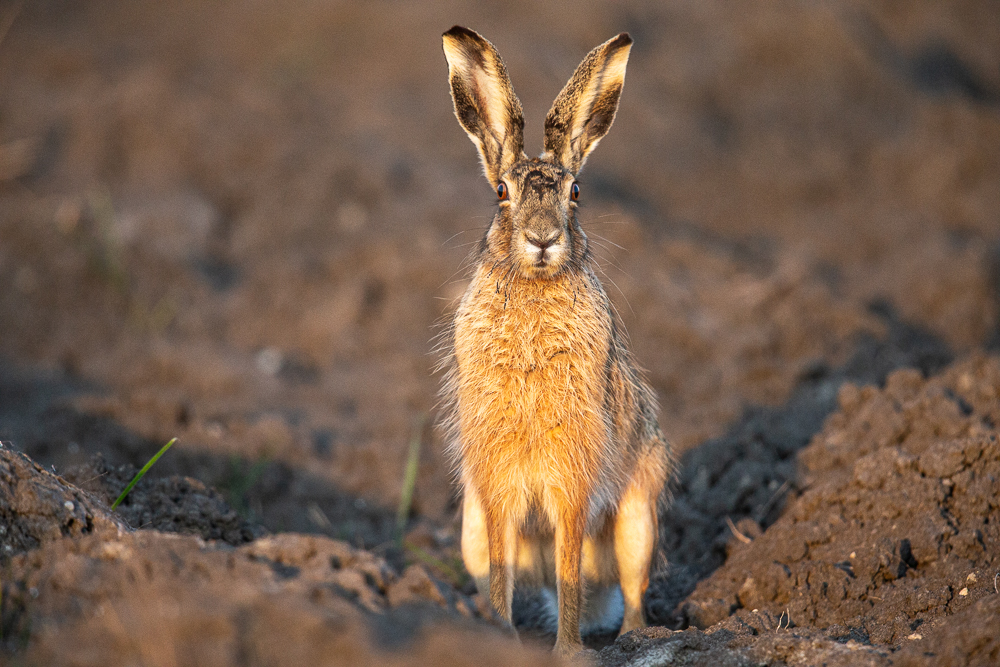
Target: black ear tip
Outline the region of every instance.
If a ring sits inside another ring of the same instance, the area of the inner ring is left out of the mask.
[[[476,32],[462,26],[456,25],[443,34],[443,37],[462,38],[464,37],[469,38],[481,38]]]
[[[613,39],[611,46],[621,48],[632,44],[634,40],[631,37],[628,32],[622,32]]]

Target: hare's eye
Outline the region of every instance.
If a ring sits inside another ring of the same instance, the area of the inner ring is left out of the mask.
[[[502,181],[497,185],[496,192],[499,200],[504,200],[508,199],[508,188],[506,184]]]
[[[571,197],[572,201],[576,201],[579,199],[580,191],[580,187],[578,183],[573,183],[571,187]]]

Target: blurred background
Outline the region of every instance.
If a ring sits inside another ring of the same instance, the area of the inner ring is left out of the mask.
[[[454,119],[439,35],[456,23],[478,30],[499,48],[525,110],[527,153],[540,153],[542,118],[573,69],[590,49],[623,30],[635,38],[617,122],[581,174],[582,223],[595,245],[601,275],[663,405],[661,423],[680,453],[724,432],[750,406],[779,406],[802,376],[845,361],[860,338],[887,336],[887,317],[907,322],[958,352],[997,345],[1000,226],[1000,5],[994,0],[789,0],[747,4],[708,0],[536,3],[145,0],[2,0],[0,18],[0,437],[60,470],[101,453],[111,462],[141,465],[168,438],[180,441],[157,469],[191,475],[228,492],[230,501],[271,529],[322,532],[371,546],[386,539],[400,495],[410,442],[421,443],[413,513],[446,533],[454,527],[455,491],[433,422],[438,384],[434,337],[466,285],[465,259],[492,219],[494,196],[480,172],[476,151]]]

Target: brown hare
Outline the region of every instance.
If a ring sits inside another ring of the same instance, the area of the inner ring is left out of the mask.
[[[499,198],[497,212],[477,250],[475,272],[447,334],[446,375],[443,391],[449,443],[464,493],[461,547],[465,565],[500,617],[511,623],[514,578],[556,590],[558,618],[556,652],[573,653],[581,649],[581,621],[585,622],[584,581],[595,599],[620,585],[624,606],[621,633],[644,626],[642,602],[657,541],[658,504],[673,466],[670,450],[657,424],[657,401],[628,352],[624,331],[592,267],[588,240],[576,217],[580,187],[575,177],[615,118],[632,40],[625,32],[590,51],[556,99],[544,122],[544,153],[537,159],[523,153],[523,112],[496,48],[476,32],[456,26],[442,36],[456,116],[478,149],[486,176]]]

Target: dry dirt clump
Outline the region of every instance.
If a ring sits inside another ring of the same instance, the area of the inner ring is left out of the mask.
[[[100,501],[79,489],[67,485],[54,474],[44,469],[25,455],[0,446],[0,563],[7,562],[12,557],[63,537],[79,537],[96,533],[117,532],[123,524],[110,514]]]
[[[1000,569],[1000,410],[1000,359],[976,356],[927,381],[912,369],[893,372],[884,389],[844,384],[838,396],[840,409],[799,456],[804,492],[774,525],[747,545],[734,538],[728,562],[698,586],[683,607],[692,624],[707,628],[734,613],[741,622],[753,625],[758,614],[766,613],[775,620],[771,628],[820,629],[831,639],[897,648],[912,646],[928,653],[952,652],[950,634],[960,627],[965,635],[975,635],[980,643],[971,658],[1000,655],[1000,644],[996,638],[997,600],[993,577]]]

